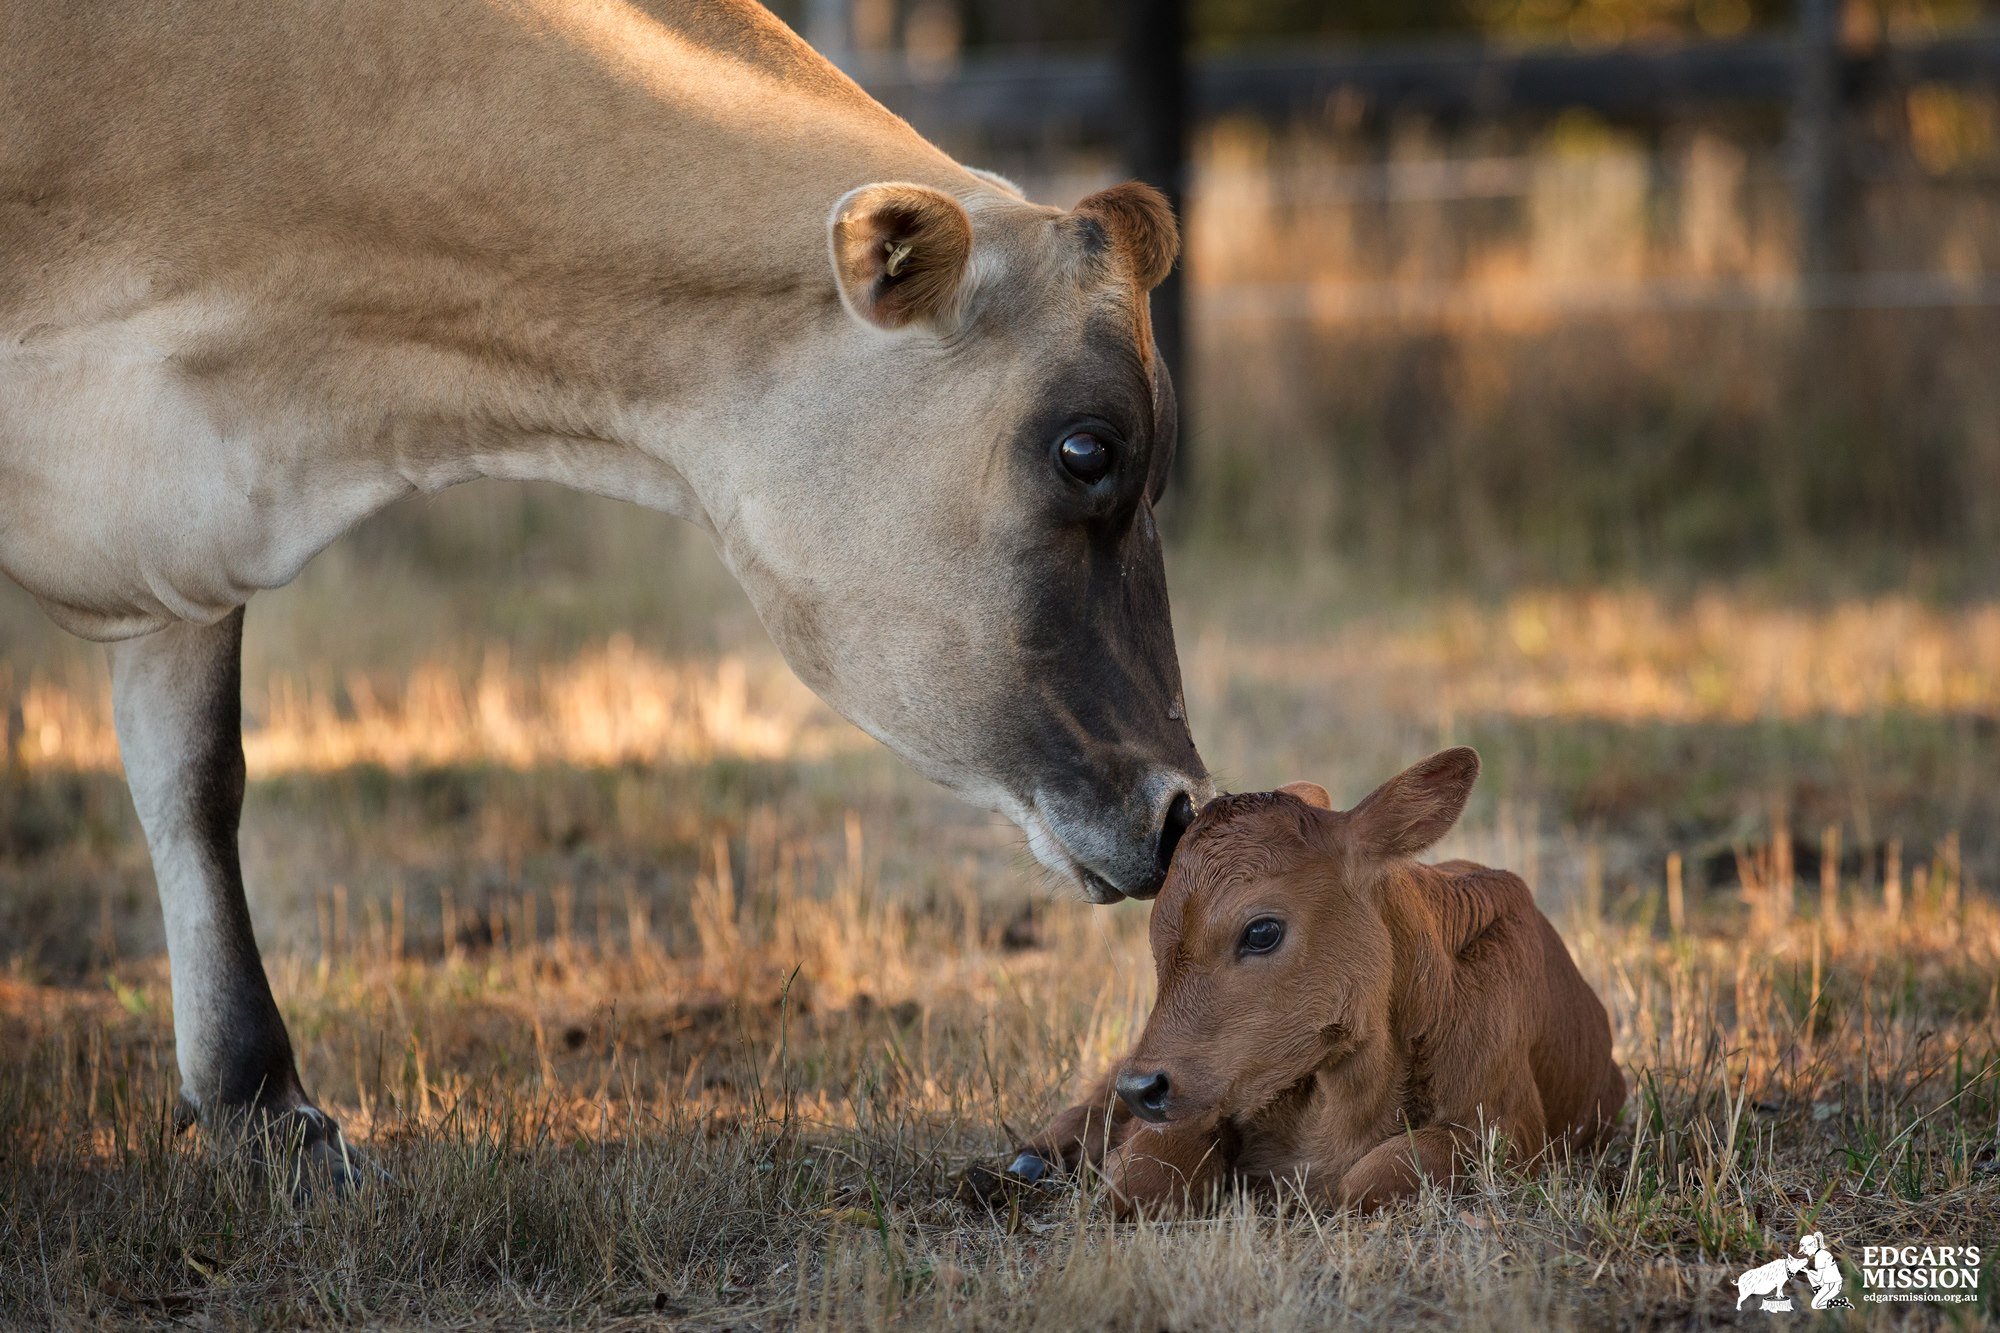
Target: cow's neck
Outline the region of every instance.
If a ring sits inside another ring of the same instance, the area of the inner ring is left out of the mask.
[[[520,103],[479,107],[491,120],[469,141],[426,131],[457,113],[448,90],[424,89],[397,120],[404,143],[369,160],[384,175],[369,191],[342,195],[301,237],[314,243],[305,320],[324,320],[345,364],[329,372],[385,420],[368,435],[399,450],[394,463],[424,489],[478,475],[550,480],[704,519],[704,453],[719,445],[740,450],[760,404],[816,355],[815,343],[852,336],[833,285],[825,235],[829,207],[847,189],[880,178],[965,183],[963,172],[766,19],[675,19],[671,4],[663,26],[613,6],[552,7],[558,40],[526,26],[493,35],[488,85],[521,87]]]

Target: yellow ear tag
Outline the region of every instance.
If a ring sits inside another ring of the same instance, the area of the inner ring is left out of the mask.
[[[885,273],[892,278],[898,276],[911,254],[914,247],[909,242],[898,245],[893,242],[885,242],[885,248],[888,252],[888,258],[885,265]]]

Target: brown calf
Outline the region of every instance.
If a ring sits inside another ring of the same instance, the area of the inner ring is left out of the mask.
[[[1010,1171],[1031,1179],[1087,1161],[1102,1170],[1124,1213],[1204,1202],[1232,1180],[1265,1187],[1296,1179],[1316,1202],[1372,1208],[1416,1190],[1422,1176],[1447,1181],[1492,1128],[1519,1157],[1562,1144],[1584,1146],[1617,1114],[1626,1096],[1604,1009],[1518,876],[1463,861],[1421,866],[1410,859],[1442,837],[1459,818],[1480,768],[1476,753],[1460,747],[1432,756],[1382,786],[1351,811],[1333,811],[1325,789],[1309,783],[1211,801],[1184,835],[1150,922],[1158,997],[1134,1052],[1024,1146]]]

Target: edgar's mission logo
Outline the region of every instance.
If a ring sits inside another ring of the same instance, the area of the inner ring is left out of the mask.
[[[1971,1303],[1978,1300],[1982,1254],[1977,1245],[1907,1245],[1862,1247],[1862,1301],[1875,1303],[1902,1302]]]
[[[1753,1297],[1760,1298],[1762,1310],[1773,1313],[1788,1312],[1795,1310],[1789,1285],[1795,1275],[1802,1275],[1811,1290],[1810,1309],[1853,1308],[1853,1303],[1841,1294],[1843,1278],[1839,1265],[1821,1232],[1811,1232],[1800,1238],[1798,1255],[1789,1254],[1743,1273],[1737,1280],[1738,1296],[1736,1308],[1740,1310]]]

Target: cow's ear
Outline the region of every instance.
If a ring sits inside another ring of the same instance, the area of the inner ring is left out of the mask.
[[[1073,212],[1101,227],[1114,251],[1123,259],[1142,291],[1150,291],[1164,280],[1179,255],[1181,239],[1170,202],[1158,190],[1141,182],[1131,181],[1098,192],[1078,202]]]
[[[1303,780],[1286,784],[1279,788],[1280,792],[1293,796],[1309,806],[1323,810],[1333,809],[1329,791],[1319,784]]]
[[[1480,770],[1479,756],[1469,747],[1455,747],[1426,758],[1376,789],[1349,813],[1349,829],[1357,845],[1367,854],[1382,861],[1413,857],[1447,834],[1461,817]]]
[[[955,324],[964,301],[973,239],[970,219],[961,203],[943,192],[927,186],[894,182],[864,186],[846,195],[835,205],[830,224],[831,254],[842,301],[860,320],[887,331],[925,325],[941,332]]]

